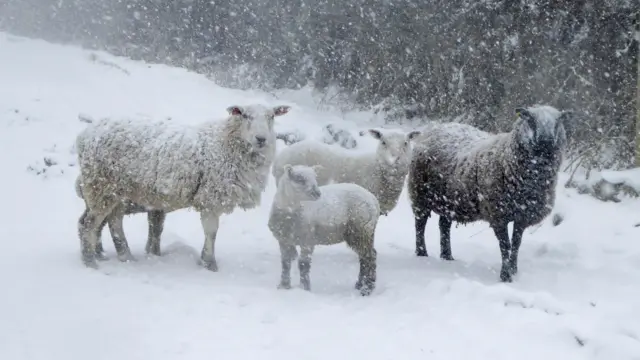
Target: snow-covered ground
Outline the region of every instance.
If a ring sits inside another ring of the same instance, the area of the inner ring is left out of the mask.
[[[640,359],[640,226],[640,202],[626,198],[621,204],[603,203],[560,187],[557,208],[567,217],[559,227],[553,227],[550,219],[526,232],[520,255],[520,273],[513,284],[498,283],[499,249],[492,231],[484,222],[452,229],[454,262],[440,261],[437,218],[432,218],[427,227],[429,258],[415,258],[413,220],[405,192],[397,209],[381,219],[376,236],[379,263],[377,290],[365,299],[353,288],[358,270],[357,256],[344,245],[319,248],[312,259],[312,292],[276,290],[280,269],[278,245],[265,225],[275,185],[272,180],[260,208],[223,217],[216,248],[220,271],[214,274],[195,265],[204,238],[197,213],[187,210],[168,215],[160,258],[147,258],[143,252],[147,233],[146,215],[127,216],[124,226],[137,263],[118,263],[107,230],[102,238],[112,261],[102,262],[98,271],[85,268],[80,261],[76,222],[84,207],[74,192],[73,182],[78,172],[73,151],[74,136],[86,125],[77,119],[79,112],[93,116],[139,115],[193,123],[224,116],[227,105],[255,102],[292,105],[293,111],[277,120],[280,129],[298,128],[312,135],[328,122],[346,122],[353,130],[366,115],[319,112],[307,93],[273,95],[221,88],[202,76],[179,69],[135,62],[101,53],[92,58],[89,51],[0,34],[0,241],[3,247],[0,258],[0,359],[84,360],[197,359],[431,359],[496,359],[594,359],[613,360]],[[367,148],[375,145],[374,139],[357,137]],[[293,271],[293,282],[297,285],[297,270]]]

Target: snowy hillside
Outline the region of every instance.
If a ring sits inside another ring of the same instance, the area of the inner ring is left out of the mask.
[[[519,359],[592,359],[613,360],[640,359],[640,240],[640,202],[626,199],[620,204],[602,203],[559,187],[557,207],[567,218],[559,227],[553,227],[550,218],[525,233],[520,255],[520,272],[512,284],[499,283],[500,258],[497,241],[485,222],[452,228],[454,262],[414,256],[413,219],[405,192],[397,209],[381,219],[376,236],[379,263],[377,290],[367,299],[353,289],[358,269],[357,256],[343,245],[316,249],[311,270],[313,292],[276,290],[281,269],[278,245],[267,229],[267,217],[275,186],[272,179],[260,208],[222,217],[216,250],[220,271],[214,274],[195,265],[204,239],[197,213],[188,210],[169,214],[162,240],[163,257],[147,258],[144,253],[148,225],[144,214],[126,217],[124,226],[137,263],[118,263],[107,230],[102,237],[110,259],[96,271],[81,264],[76,224],[84,204],[75,195],[73,183],[78,171],[73,146],[76,134],[86,125],[77,119],[79,113],[96,116],[138,115],[193,123],[224,116],[226,106],[254,102],[291,105],[293,111],[277,120],[279,129],[299,129],[312,135],[329,121],[343,122],[341,114],[320,112],[306,94],[273,95],[220,88],[206,78],[184,70],[135,62],[110,56],[0,33],[0,240],[4,248],[0,255],[0,359],[66,360],[261,359],[363,359],[422,360]],[[427,247],[431,254],[439,254],[437,216],[427,224]],[[376,144],[372,138],[357,138],[367,147]],[[345,119],[362,119],[368,115],[354,114]],[[348,122],[350,128],[357,129],[356,122]],[[291,276],[297,285],[297,269]]]

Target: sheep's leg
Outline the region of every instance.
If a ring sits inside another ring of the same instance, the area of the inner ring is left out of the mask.
[[[301,285],[304,290],[310,291],[311,288],[310,283],[310,275],[311,257],[314,250],[313,246],[306,245],[301,247],[300,255],[298,261],[298,266],[300,274],[300,281]]]
[[[278,286],[279,289],[291,289],[291,279],[290,275],[292,262],[298,254],[294,245],[287,244],[280,242],[281,262],[282,269],[281,276],[281,280]]]
[[[511,274],[513,275],[517,274],[518,270],[518,260],[519,248],[521,244],[523,233],[526,227],[521,223],[515,220],[514,224],[511,242],[511,251],[509,263],[510,267],[509,269]]]
[[[147,254],[159,256],[161,255],[160,246],[161,239],[161,235],[163,231],[164,222],[166,217],[166,212],[159,210],[153,210],[148,212],[147,216],[148,220],[148,240],[145,249]]]
[[[362,296],[370,295],[375,288],[375,286],[377,275],[377,251],[372,247],[363,251],[359,255],[360,259],[360,270],[358,279],[355,288],[359,290]]]
[[[441,215],[439,218],[440,242],[441,252],[440,258],[451,261],[454,260],[452,255],[450,235],[451,228],[452,224],[452,220],[446,217]]]
[[[495,235],[499,242],[500,252],[501,250],[502,265],[500,273],[500,277],[501,281],[506,282],[511,282],[512,280],[510,269],[509,257],[510,253],[511,243],[509,237],[507,224],[492,225]]]
[[[118,206],[107,218],[110,232],[117,254],[118,259],[122,262],[135,261],[136,259],[132,256],[123,228],[123,221],[125,214],[123,206]]]
[[[214,250],[217,231],[219,227],[219,214],[207,211],[203,211],[201,214],[201,221],[205,235],[205,240],[201,255],[201,261],[203,266],[209,270],[214,272],[218,271],[217,263],[215,259],[215,255]]]
[[[97,233],[96,254],[96,259],[100,261],[104,261],[108,260],[108,257],[104,254],[104,250],[103,245],[101,239],[101,234],[103,229],[106,224],[106,220],[107,219],[103,220],[99,227],[98,234]],[[86,217],[88,212],[88,208],[85,208],[85,210],[81,216],[79,221],[83,223],[84,223]]]
[[[103,207],[100,211],[89,211],[81,216],[78,222],[78,231],[81,244],[81,259],[85,266],[97,269],[98,267],[96,260],[96,250],[98,238],[98,232],[102,223],[105,219],[112,211],[117,204],[115,203],[112,205]]]
[[[425,241],[425,228],[429,217],[431,212],[428,210],[424,210],[413,208],[414,215],[415,221],[416,245],[415,254],[418,256],[428,256]]]

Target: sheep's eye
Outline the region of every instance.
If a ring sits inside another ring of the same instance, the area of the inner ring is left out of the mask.
[[[302,176],[298,175],[294,175],[292,178],[294,182],[301,184],[305,184],[306,182],[306,178]]]
[[[407,141],[405,141],[404,144],[405,147],[408,146],[409,142]]]

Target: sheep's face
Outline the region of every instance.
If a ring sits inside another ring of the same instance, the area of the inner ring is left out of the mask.
[[[550,106],[535,106],[527,108],[516,108],[516,113],[520,118],[515,124],[519,142],[527,149],[531,151],[534,155],[543,156],[551,156],[562,150],[566,143],[566,135],[563,123],[573,116],[572,111],[560,111]]]
[[[382,132],[381,130],[373,129],[369,129],[370,134],[379,141],[377,149],[377,158],[384,166],[393,168],[397,167],[408,166],[411,155],[411,141],[422,133],[419,131],[412,131],[407,134],[396,132]]]
[[[286,114],[290,110],[289,106],[266,107],[261,105],[250,105],[248,106],[230,106],[227,109],[233,120],[238,121],[240,136],[250,147],[252,151],[259,151],[264,148],[275,146],[276,138],[274,128],[274,117]]]
[[[320,164],[312,167],[301,165],[297,165],[293,166],[288,164],[284,166],[285,174],[282,178],[281,183],[278,187],[286,191],[288,199],[293,202],[306,201],[313,201],[318,200],[321,196],[321,192],[317,182],[316,170],[320,170]]]

